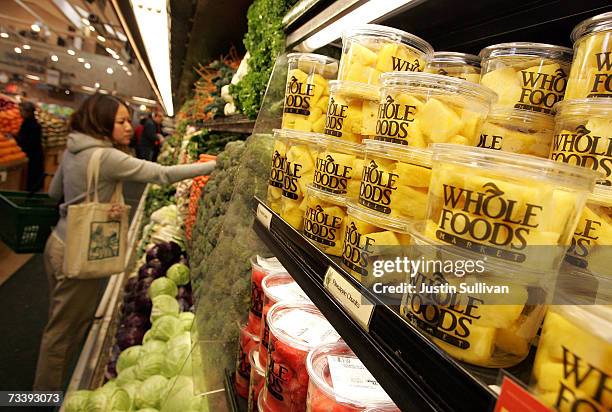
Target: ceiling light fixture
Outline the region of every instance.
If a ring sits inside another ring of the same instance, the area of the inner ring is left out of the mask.
[[[103,42],[107,41],[106,40],[103,36],[99,35],[97,37],[98,41]]]
[[[27,74],[25,77],[31,80],[39,81],[40,79],[40,77],[35,75]]]
[[[50,59],[54,62],[57,62],[59,60],[58,56],[54,54],[55,55],[51,55]]]
[[[90,21],[86,18],[82,18],[81,21],[85,26],[89,26],[91,25]]]
[[[85,69],[89,70],[90,68],[91,70],[91,64],[88,62],[87,61],[84,65]]]
[[[106,70],[106,73],[110,75],[112,75],[114,72],[112,68],[110,67],[109,66]]]
[[[132,76],[132,73],[129,71],[128,71],[125,73],[129,76]]]
[[[70,94],[70,90],[65,90],[65,94],[68,95]]]
[[[67,52],[69,55],[74,56],[76,54],[74,50],[70,49],[68,49]]]
[[[37,24],[32,24],[31,27],[32,31],[36,32],[40,32],[41,29],[39,25]]]
[[[95,92],[96,90],[97,89],[87,86],[83,86],[85,85],[81,86],[82,89],[89,92]]]
[[[146,111],[147,109],[147,107],[143,104],[139,106],[140,111]]]
[[[99,89],[99,91],[98,89],[99,93],[104,94],[108,94],[108,91],[107,91],[103,89]]]
[[[117,63],[119,66],[123,66],[124,64],[124,62],[120,60],[118,60]]]
[[[27,44],[24,44],[23,47],[24,50],[30,50],[31,48],[31,46]]]
[[[91,26],[88,27],[91,32],[95,32],[96,31],[94,27],[94,26],[89,25]]]
[[[5,32],[1,32],[0,35],[1,38],[9,38],[9,34]]]
[[[77,61],[80,63],[83,63],[84,62],[84,58],[80,57],[78,59],[77,57]]]
[[[97,82],[94,84],[95,88],[100,88],[100,84],[101,83]]]
[[[17,47],[14,48],[15,53],[19,54],[23,53],[22,52],[21,48]]]

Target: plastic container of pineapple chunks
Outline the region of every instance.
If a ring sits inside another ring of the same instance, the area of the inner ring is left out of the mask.
[[[343,80],[378,85],[381,73],[396,71],[403,71],[422,72],[433,53],[431,45],[422,39],[409,33],[394,28],[378,25],[368,24],[354,27],[346,31],[342,36],[343,48],[338,76],[338,80]]]
[[[565,257],[566,262],[578,268],[591,270],[595,272],[612,276],[612,268],[610,268],[610,259],[612,255],[612,186],[597,185],[587,199],[586,205],[578,222],[571,245]]]
[[[409,322],[422,331],[439,347],[454,358],[478,366],[494,368],[509,367],[520,363],[528,354],[545,314],[552,290],[549,285],[554,283],[554,273],[544,273],[540,271],[527,271],[519,265],[494,261],[479,253],[469,252],[451,245],[443,245],[438,241],[429,239],[424,233],[425,225],[423,221],[410,226],[409,233],[413,241],[410,251],[412,260],[424,262],[413,276],[407,276],[408,287],[400,306],[400,314]]]
[[[358,202],[363,206],[387,218],[403,220],[407,221],[424,219],[426,215],[428,191],[431,174],[431,164],[432,154],[431,150],[398,145],[391,143],[373,140],[366,140],[366,153]]]
[[[392,72],[381,76],[380,106],[376,124],[376,139],[416,147],[425,147],[433,143],[450,143],[473,146],[477,145],[481,128],[496,98],[495,93],[477,84],[460,79],[436,74]]]
[[[612,185],[612,100],[606,99],[577,99],[563,101],[556,106],[554,137],[550,155],[550,159],[599,171],[605,175],[605,185]]]
[[[531,155],[548,159],[553,138],[554,122],[552,117],[542,113],[502,107],[494,107],[483,125],[478,146],[486,148],[521,154]]]
[[[433,146],[432,173],[429,190],[426,235],[433,239],[510,262],[521,264],[525,269],[540,270],[554,270],[558,268],[569,245],[588,195],[592,190],[600,174],[591,170],[534,157],[480,148],[472,148],[456,145],[441,144]]]
[[[286,135],[282,130],[276,129],[274,132],[274,145],[269,178],[268,183],[267,198],[268,204],[273,211],[280,214],[284,179],[287,140]]]
[[[346,199],[342,196],[338,196],[317,189],[313,186],[308,186],[307,190],[306,205],[306,210],[304,218],[304,235],[319,249],[325,253],[335,256],[340,256],[342,252],[345,226],[346,222]]]
[[[460,78],[475,83],[479,83],[481,70],[481,60],[479,56],[469,54],[453,52],[435,52],[432,59],[428,63],[425,70],[428,73],[437,74]]]
[[[612,12],[608,12],[593,17],[582,22],[576,26],[572,32],[571,37],[574,44],[574,55],[566,91],[566,99],[599,98],[612,98]]]
[[[353,143],[361,143],[363,139],[369,138],[374,135],[379,102],[379,87],[370,85],[347,81],[329,81],[330,94],[329,103],[327,109],[324,133],[330,137]]]
[[[367,287],[372,286],[373,282],[392,283],[399,283],[405,280],[403,276],[398,278],[390,274],[380,278],[373,276],[373,262],[382,259],[396,259],[403,251],[401,246],[406,246],[410,244],[410,238],[407,232],[408,228],[407,223],[394,219],[386,218],[353,202],[347,202],[347,215],[341,264],[354,278]]]
[[[361,181],[364,161],[365,149],[365,145],[340,141],[330,138],[322,138],[316,161],[315,170],[313,181],[313,186],[317,189],[336,195],[357,198]]]
[[[298,230],[302,230],[306,206],[305,197],[307,188],[313,181],[315,170],[315,163],[320,146],[322,135],[316,133],[304,132],[289,130],[275,130],[275,132],[286,138],[286,146],[285,167],[283,175],[283,189],[281,199],[281,207],[280,216],[293,227]]]
[[[338,60],[322,55],[307,53],[291,53],[287,55],[288,65],[288,73],[285,94],[282,122],[282,128],[310,132],[322,133],[324,129],[325,119],[329,96],[328,80],[337,78]]]
[[[609,390],[609,383],[612,376],[612,286],[610,277],[574,271],[567,274],[575,279],[567,284],[568,288],[557,289],[556,304],[550,306],[545,318],[532,370],[531,388],[538,398],[551,409],[561,411],[612,411],[612,396]],[[586,281],[590,288],[582,287]]]
[[[525,42],[496,44],[485,48],[478,54],[482,59],[482,67],[480,83],[496,92],[499,97],[498,104],[508,107],[551,114],[553,106],[564,98],[572,55],[572,50],[568,48],[554,45]]]

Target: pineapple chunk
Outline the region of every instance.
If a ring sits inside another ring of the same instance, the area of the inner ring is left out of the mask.
[[[465,109],[460,112],[462,127],[459,134],[466,137],[469,141],[476,141],[480,134],[480,127],[484,118],[482,114],[474,112],[470,110]]]
[[[430,98],[417,115],[420,129],[434,142],[438,143],[448,141],[448,139],[457,134],[461,128],[462,123],[458,115],[451,109],[435,98]]]
[[[277,187],[272,186],[268,186],[268,198],[273,200],[277,200],[281,198],[282,194],[282,189]]]
[[[363,172],[364,165],[365,163],[364,159],[359,158],[355,158],[353,164],[353,168],[351,178],[355,180],[361,180]]]
[[[310,83],[314,83],[315,85],[319,86],[321,90],[325,92],[327,94],[329,94],[328,89],[328,80],[327,80],[319,74],[315,73],[312,77],[312,81],[310,81]]]
[[[488,87],[498,94],[499,99],[497,104],[509,106],[512,106],[520,100],[522,89],[520,80],[515,70],[509,67],[505,67],[494,70],[483,75],[481,79],[481,84]]]
[[[423,101],[416,97],[410,94],[404,93],[400,93],[395,96],[395,103],[397,103],[403,105],[412,106],[416,108],[416,112],[422,108],[424,104]]]
[[[303,71],[299,69],[293,69],[288,71],[288,82],[290,82],[291,81],[294,76],[296,80],[301,83],[307,83],[308,79],[308,74]]]
[[[297,230],[301,230],[303,226],[303,222],[305,213],[301,209],[300,207],[293,207],[291,208],[283,208],[281,216],[287,223]]]
[[[308,117],[308,122],[312,124],[311,125],[315,123],[317,121],[323,116],[323,112],[320,108],[316,107],[312,108],[311,107],[310,114]]]
[[[400,244],[398,239],[395,233],[390,231],[381,231],[383,232],[372,233],[368,234],[368,237],[373,240],[376,247],[385,246],[399,246]]]
[[[313,170],[314,166],[313,158],[311,152],[307,146],[303,145],[294,145],[288,150],[286,157],[288,162],[295,163],[301,165],[299,173],[303,174],[312,170]]]
[[[368,69],[361,64],[355,63],[350,63],[352,64],[348,67],[345,80],[361,83],[369,83],[369,77],[370,71],[365,70]]]
[[[324,158],[330,155],[334,160],[334,162],[342,166],[347,166],[352,168],[356,158],[354,155],[336,152],[330,152],[325,152],[318,157]]]
[[[350,221],[346,223],[348,223],[347,227],[349,227],[351,223],[354,224],[356,229],[359,234],[364,235],[368,235],[376,232],[380,230],[379,228],[371,224],[361,220],[354,217],[350,217]]]
[[[321,109],[324,114],[326,114],[328,109],[329,99],[329,95],[327,94],[323,94],[318,100],[314,106],[320,109]]]
[[[540,73],[553,76],[556,75],[556,71],[560,69],[560,65],[555,63],[554,64],[544,65],[542,66],[538,65],[530,67],[524,70],[524,71],[536,73]],[[522,80],[522,76],[519,72],[519,74],[520,75]]]
[[[424,167],[402,162],[396,162],[394,171],[398,176],[398,186],[409,186],[423,188],[428,188],[431,177],[431,169]]]
[[[362,124],[361,131],[358,133],[367,136],[374,136],[376,133],[376,124],[377,120],[379,103],[376,101],[367,100],[363,100],[362,107]]]
[[[496,336],[496,345],[501,351],[521,357],[526,356],[529,351],[529,341],[525,338],[517,334],[515,327],[504,329],[498,329]]]
[[[344,209],[339,206],[334,205],[332,206],[323,207],[323,212],[329,216],[338,217],[343,220],[346,215],[346,213]]]
[[[312,125],[312,131],[316,133],[323,133],[325,129],[325,125],[326,119],[323,115],[317,119]]]
[[[346,61],[352,66],[358,64],[364,66],[372,66],[376,63],[378,56],[376,53],[356,42],[353,42],[348,52],[349,55]]]
[[[424,136],[420,125],[418,119],[415,119],[409,127],[408,143],[411,146],[419,148],[426,148],[428,145]]]
[[[426,218],[427,198],[427,193],[405,186],[398,186],[395,194],[393,195],[391,204],[389,206],[391,209],[391,215],[419,220]]]
[[[612,119],[602,118],[594,118],[592,117],[587,120],[586,127],[591,132],[590,134],[594,136],[598,136],[602,137],[602,142],[599,142],[607,146],[608,142],[608,139],[612,138]],[[605,147],[602,147],[601,150],[605,151]]]
[[[348,107],[347,119],[350,119],[351,124],[350,131],[356,134],[361,134],[362,126],[362,116],[361,105],[355,105],[353,104]]]
[[[312,124],[308,119],[301,116],[295,120],[293,129],[301,131],[310,132],[312,128]]]
[[[394,71],[392,58],[397,56],[398,48],[398,43],[387,43],[383,45],[378,54],[378,57],[376,65],[376,69],[382,72],[387,72]]]
[[[462,349],[434,337],[433,341],[450,355],[460,360],[474,364],[484,366],[489,366],[492,362],[492,357],[494,350],[494,345],[496,332],[495,328],[481,327],[472,324],[469,328],[470,332],[469,336],[462,338],[470,344],[469,349]]]
[[[314,171],[310,171],[307,173],[303,173],[299,179],[298,180],[298,184],[300,188],[301,192],[304,196],[307,192],[307,186],[313,183],[314,177]]]
[[[350,199],[357,200],[359,196],[360,190],[361,181],[359,180],[352,179],[347,182],[347,197]]]
[[[467,138],[463,136],[459,135],[455,135],[455,136],[450,139],[449,139],[448,143],[462,145],[469,145],[469,142]]]

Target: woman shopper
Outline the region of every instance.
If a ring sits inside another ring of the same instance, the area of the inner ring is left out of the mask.
[[[60,220],[47,242],[44,254],[45,269],[48,277],[50,292],[49,319],[44,331],[41,343],[34,385],[34,390],[62,390],[70,364],[75,357],[93,319],[104,279],[84,279],[68,278],[62,273],[68,206],[80,203],[85,200],[87,188],[87,167],[92,153],[100,148],[104,149],[101,154],[98,189],[100,202],[109,202],[117,183],[127,181],[165,184],[212,173],[216,162],[210,162],[176,166],[164,166],[144,160],[137,159],[117,149],[129,145],[132,132],[131,117],[127,107],[118,99],[112,96],[97,94],[88,98],[73,115],[71,121],[72,132],[69,136],[61,164],[51,183],[49,194],[53,199],[63,199],[60,205]]]
[[[35,192],[41,189],[43,185],[44,175],[44,158],[42,144],[42,129],[35,116],[36,106],[31,102],[25,101],[20,104],[20,112],[23,120],[16,138],[17,142],[28,158],[28,166],[26,190],[29,192]]]

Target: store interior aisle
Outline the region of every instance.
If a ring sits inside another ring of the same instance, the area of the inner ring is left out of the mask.
[[[0,313],[4,314],[0,319],[0,386],[5,390],[30,390],[33,382],[41,335],[47,320],[48,300],[48,293],[47,280],[44,271],[42,254],[35,254],[22,266],[6,278],[5,282],[0,285]],[[142,195],[145,185],[137,183],[124,183],[125,202],[131,206],[130,220],[132,218]]]

